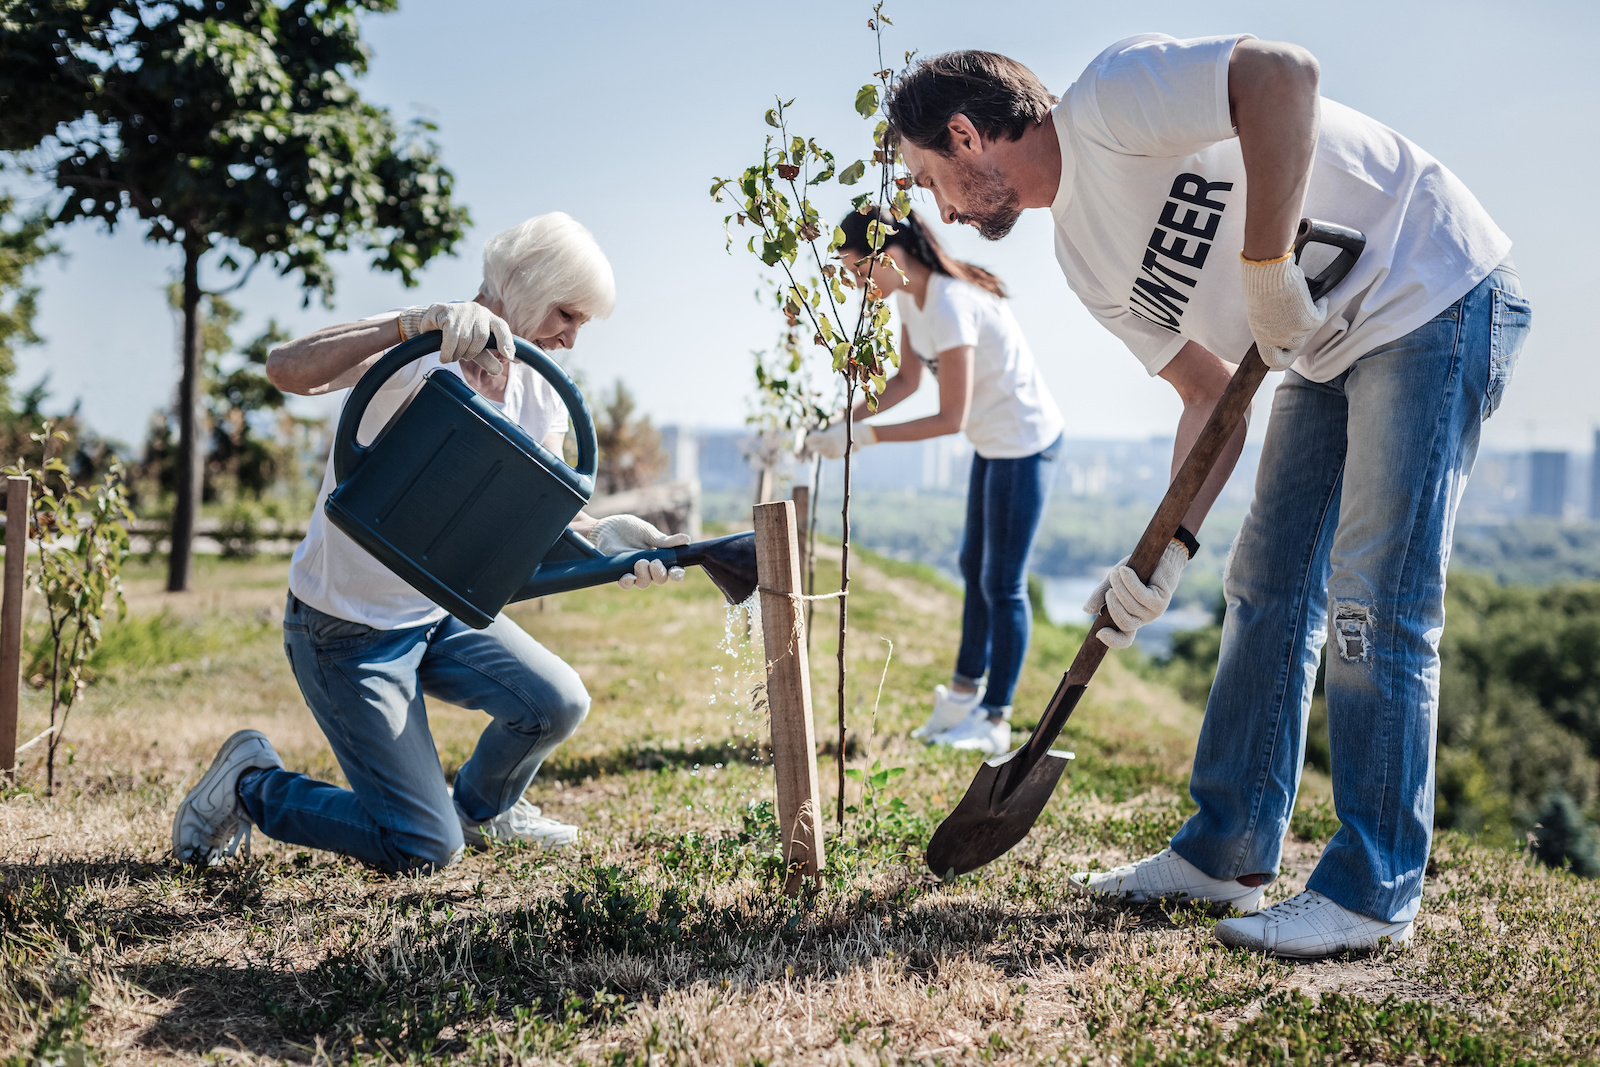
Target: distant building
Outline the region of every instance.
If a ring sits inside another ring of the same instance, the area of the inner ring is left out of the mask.
[[[1530,472],[1529,515],[1562,517],[1565,511],[1568,457],[1566,452],[1536,451],[1529,454]]]
[[[662,446],[670,461],[662,481],[677,481],[700,482],[699,433],[694,429],[676,425],[661,427]]]
[[[1596,430],[1594,434],[1594,445],[1595,449],[1591,456],[1590,465],[1590,491],[1588,507],[1589,518],[1600,521],[1600,430]]]
[[[921,489],[937,492],[948,492],[965,489],[970,476],[973,452],[971,445],[963,435],[948,435],[929,439],[922,442],[922,472]]]

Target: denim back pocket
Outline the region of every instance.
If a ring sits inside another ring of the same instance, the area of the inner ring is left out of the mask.
[[[1531,305],[1520,293],[1494,287],[1491,291],[1492,311],[1489,369],[1483,404],[1482,419],[1488,419],[1500,406],[1506,385],[1510,381],[1523,345],[1531,327]]]
[[[318,612],[318,617],[313,617],[310,627],[310,636],[319,657],[323,657],[353,651],[373,643],[382,632],[364,624],[338,618]]]

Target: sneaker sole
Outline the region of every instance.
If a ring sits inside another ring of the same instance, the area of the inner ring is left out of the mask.
[[[1380,950],[1380,946],[1376,944],[1353,947],[1348,945],[1328,951],[1298,952],[1286,949],[1268,948],[1252,937],[1240,935],[1235,936],[1232,931],[1220,927],[1212,932],[1219,942],[1228,947],[1244,949],[1279,958],[1306,961],[1321,960],[1344,955],[1363,956],[1374,954]],[[1395,934],[1379,935],[1390,939],[1392,948],[1408,948],[1413,936],[1413,924],[1405,924],[1404,928]]]
[[[578,844],[581,834],[575,833],[571,836],[557,839],[503,838],[481,834],[479,841],[466,840],[465,846],[468,850],[486,851],[495,845],[520,845],[539,848],[546,851],[570,847]]]
[[[197,798],[203,798],[209,801],[214,800],[212,795],[219,785],[228,760],[246,742],[258,740],[264,743],[271,749],[270,742],[260,730],[246,729],[235,732],[226,740],[214,759],[212,764],[193,789],[188,792],[180,803],[174,817],[172,832],[173,855],[182,863],[198,862],[193,856],[193,852],[188,856],[183,855],[180,834],[184,818],[196,805]]]
[[[1202,903],[1213,913],[1224,914],[1231,909],[1237,909],[1242,914],[1251,914],[1259,910],[1264,894],[1265,887],[1260,887],[1259,891],[1232,900],[1220,901],[1205,897],[1147,897],[1142,900],[1135,900],[1133,890],[1116,894],[1094,888],[1077,880],[1076,874],[1069,876],[1069,886],[1081,896],[1098,898],[1113,903],[1122,903],[1140,907],[1156,903],[1170,903],[1180,905]],[[1253,898],[1253,906],[1247,908],[1242,905]]]

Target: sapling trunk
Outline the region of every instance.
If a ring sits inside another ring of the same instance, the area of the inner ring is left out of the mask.
[[[62,655],[61,640],[61,631],[64,626],[52,627],[52,689],[50,715],[50,723],[51,733],[47,741],[46,762],[47,781],[46,788],[46,796],[54,796],[54,769],[56,752],[61,733],[58,722],[58,714],[61,706],[60,679]]]
[[[845,814],[847,726],[846,721],[846,684],[847,680],[846,649],[848,606],[850,531],[850,505],[852,478],[854,379],[847,379],[845,414],[846,445],[844,455],[842,523],[841,579],[839,605],[838,668],[838,784],[837,819],[842,830]]]

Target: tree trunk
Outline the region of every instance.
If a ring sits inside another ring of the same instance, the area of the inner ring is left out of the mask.
[[[193,530],[201,495],[205,450],[199,438],[202,426],[200,407],[202,388],[202,340],[199,312],[201,293],[198,276],[198,263],[205,246],[198,237],[188,237],[184,243],[182,366],[178,398],[179,436],[177,455],[176,499],[172,520],[167,591],[184,592],[189,586]]]

